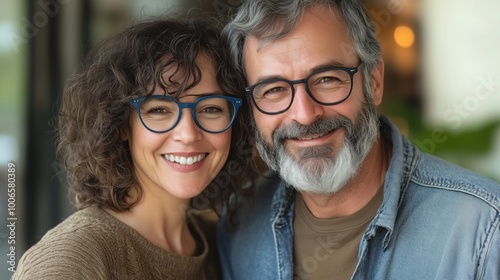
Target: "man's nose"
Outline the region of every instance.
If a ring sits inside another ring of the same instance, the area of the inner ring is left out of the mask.
[[[295,93],[293,101],[290,108],[287,111],[293,121],[294,120],[303,125],[309,125],[315,121],[323,116],[324,112],[324,106],[320,104],[313,100],[306,90],[306,84],[296,84],[295,87]]]

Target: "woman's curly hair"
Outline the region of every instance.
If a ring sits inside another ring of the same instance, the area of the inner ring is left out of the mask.
[[[105,207],[117,211],[127,210],[137,202],[142,190],[137,189],[139,196],[131,201],[130,189],[136,187],[130,150],[127,142],[121,139],[120,132],[128,126],[130,108],[127,103],[132,99],[151,95],[155,87],[160,87],[168,94],[176,96],[198,84],[202,74],[195,60],[198,54],[203,53],[213,61],[217,72],[216,77],[218,83],[225,94],[243,98],[244,78],[233,69],[227,55],[228,51],[221,39],[218,24],[215,20],[196,18],[186,19],[157,19],[136,24],[101,43],[89,53],[77,74],[68,80],[61,98],[61,105],[57,121],[57,144],[56,153],[66,169],[69,186],[75,196],[75,206],[79,209],[91,206]],[[231,148],[227,162],[217,176],[202,193],[190,202],[194,208],[205,208],[209,206],[218,209],[236,189],[244,187],[244,183],[254,175],[251,165],[252,150],[248,130],[250,126],[248,106],[242,106],[237,119],[232,126]],[[175,70],[170,79],[161,78],[166,70]],[[176,77],[175,89],[172,90],[172,77]],[[185,76],[181,82],[177,78],[179,73]]]

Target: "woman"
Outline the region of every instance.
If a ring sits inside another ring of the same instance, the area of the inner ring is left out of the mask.
[[[230,67],[225,55],[226,51],[212,22],[200,19],[185,20],[159,20],[137,24],[99,45],[92,53],[82,71],[69,80],[62,97],[62,105],[59,115],[57,152],[64,162],[78,211],[49,232],[23,256],[13,279],[220,279],[214,235],[215,223],[196,212],[189,205],[218,207],[228,198],[232,188],[227,178],[241,181],[246,160],[252,154],[247,142],[246,121],[236,117],[238,110],[245,110],[239,95],[243,86],[241,78]]]

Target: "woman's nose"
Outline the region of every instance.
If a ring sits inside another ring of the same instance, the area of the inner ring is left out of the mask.
[[[195,122],[192,113],[191,109],[185,108],[182,112],[181,118],[176,126],[172,131],[174,140],[183,142],[187,144],[192,143],[201,139],[202,135],[202,131]]]

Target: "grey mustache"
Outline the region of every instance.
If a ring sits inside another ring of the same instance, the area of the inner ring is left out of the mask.
[[[353,128],[353,124],[347,117],[341,116],[332,116],[334,117],[323,118],[319,119],[311,124],[306,126],[295,122],[283,125],[276,129],[273,134],[273,140],[275,144],[283,143],[286,139],[293,138],[301,138],[307,135],[316,134],[325,134],[336,129],[340,128],[344,128],[349,136]]]

